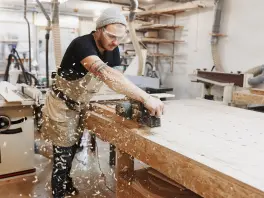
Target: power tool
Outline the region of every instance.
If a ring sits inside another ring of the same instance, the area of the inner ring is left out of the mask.
[[[127,101],[118,102],[116,106],[116,114],[130,120],[133,120],[147,126],[152,128],[161,126],[161,123],[160,118],[159,118],[155,116],[151,116],[150,113],[144,106],[141,102],[131,99],[130,99]]]

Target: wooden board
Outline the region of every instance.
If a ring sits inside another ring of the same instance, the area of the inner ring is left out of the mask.
[[[156,10],[151,10],[147,11],[137,12],[136,16],[139,17],[151,16],[156,15],[171,14],[175,14],[187,11],[188,10],[199,8],[209,7],[213,7],[214,6],[213,2],[209,1],[192,1],[194,2],[190,2],[182,4],[178,6],[172,8],[168,8]]]
[[[250,93],[259,95],[263,95],[264,97],[264,90],[262,89],[250,89]]]
[[[112,121],[112,120],[91,112],[86,121],[86,126],[97,134],[99,138],[110,142],[122,150],[149,165],[171,179],[175,181],[203,197],[209,197],[260,198],[264,197],[264,174],[263,170],[264,162],[263,158],[264,146],[264,133],[260,130],[263,126],[264,114],[228,106],[222,104],[217,102],[204,100],[177,100],[173,101],[165,101],[165,113],[161,118],[161,127],[151,128],[130,129]]]
[[[163,181],[168,183],[180,189],[181,190],[186,190],[186,188],[179,184],[175,182],[163,175],[157,171],[151,168],[148,170],[148,172],[149,174],[160,179],[160,180],[164,180]]]
[[[251,105],[249,104],[256,105],[264,105],[264,95],[258,94],[253,94],[249,92],[251,91],[245,90],[243,91],[239,91],[233,92],[232,101],[233,104],[236,105]]]
[[[139,41],[146,43],[184,43],[184,41],[178,40],[171,40],[165,39],[151,38],[139,38]]]
[[[136,29],[136,30],[141,31],[155,30],[166,29],[175,30],[173,29],[183,28],[183,26],[178,25],[174,25],[158,24],[154,24],[152,25],[143,25],[137,28]]]
[[[125,179],[121,177],[120,182],[123,187],[124,192],[118,192],[121,194],[120,198],[125,198],[123,197],[130,198],[170,198],[174,197],[179,198],[199,198],[201,197],[192,192],[188,190],[184,190],[180,187],[173,185],[170,184],[150,174],[149,173],[150,169],[146,168],[148,169],[143,169],[135,171],[134,176],[134,181],[129,183],[131,184],[129,186],[128,183]]]
[[[149,53],[148,56],[153,57],[169,57],[173,58],[175,56],[171,55],[162,53]]]

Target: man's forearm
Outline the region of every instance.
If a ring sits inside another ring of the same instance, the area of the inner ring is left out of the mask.
[[[81,62],[87,70],[100,79],[113,90],[121,94],[123,94],[133,99],[143,102],[143,103],[148,99],[149,95],[144,91],[135,85],[130,81],[120,72],[108,66],[103,61],[102,63],[101,59],[96,56],[89,56],[82,60]]]
[[[143,102],[148,99],[149,95],[144,91],[135,85],[130,81],[120,72],[113,69],[109,67],[107,67],[100,71],[100,77],[104,82],[107,85],[112,89],[117,92],[121,94],[123,94],[133,99]]]

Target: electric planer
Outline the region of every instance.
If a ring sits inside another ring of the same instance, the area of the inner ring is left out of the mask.
[[[141,102],[131,99],[127,101],[118,102],[116,106],[116,114],[130,120],[132,120],[147,126],[152,128],[161,126],[161,123],[160,118],[159,118],[155,116],[151,116],[150,113],[144,106]]]

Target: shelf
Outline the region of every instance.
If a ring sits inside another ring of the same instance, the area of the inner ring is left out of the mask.
[[[168,54],[160,53],[150,53],[146,56],[155,57],[171,57],[171,58],[175,56],[173,56]]]
[[[217,37],[226,37],[227,35],[226,34],[216,33],[210,33],[210,35]]]
[[[164,43],[172,43],[170,44],[177,43],[184,43],[184,41],[178,40],[171,40],[165,39],[149,38],[141,38],[138,40],[144,43],[151,43],[155,44]]]
[[[138,41],[142,43],[158,44],[163,43],[171,43],[169,44],[178,43],[185,43],[185,41],[179,40],[170,40],[166,39],[150,38],[138,38]],[[124,45],[127,44],[132,44],[132,41],[129,42],[124,43],[120,43]]]
[[[193,198],[201,198],[200,196],[191,191],[187,189],[181,185],[170,179],[160,173],[155,173],[156,171],[152,171],[152,168],[147,168],[143,169],[135,170],[133,176],[133,180],[129,181],[125,176],[121,175],[119,179],[119,185],[124,189],[117,192],[117,197],[136,198],[162,197]],[[156,174],[151,173],[153,172]]]
[[[172,58],[175,56],[171,55],[162,53],[150,53],[146,55],[149,57],[165,57]],[[123,57],[130,58],[135,57],[135,54],[122,54],[121,56]]]
[[[169,8],[156,10],[152,10],[139,12],[136,13],[136,16],[141,17],[145,17],[159,15],[172,15],[184,12],[189,10],[199,8],[212,7],[215,5],[211,2],[207,2],[195,1],[193,2],[185,3],[173,8]]]
[[[185,26],[173,25],[168,25],[158,24],[154,24],[152,25],[142,26],[137,28],[136,30],[138,31],[142,31],[155,30],[167,29],[171,30],[180,29],[178,28],[182,28]]]

